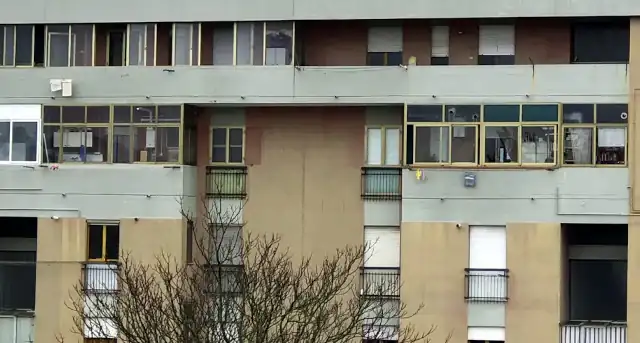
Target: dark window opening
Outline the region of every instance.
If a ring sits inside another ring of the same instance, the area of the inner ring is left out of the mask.
[[[124,30],[115,30],[107,32],[107,66],[123,66],[125,59],[125,47],[126,35]]]
[[[402,52],[368,52],[367,57],[367,65],[372,66],[398,66],[402,64]]]
[[[431,59],[431,65],[449,65],[449,57],[438,57],[432,56]]]
[[[119,226],[115,225],[110,225],[90,224],[88,230],[88,260],[100,261],[115,260],[119,259]]]
[[[31,311],[35,308],[36,266],[37,226],[37,218],[0,217],[0,240],[2,248],[0,252],[0,315],[5,311],[13,315],[16,311],[26,310]]]
[[[515,65],[515,55],[478,55],[478,65]]]
[[[580,22],[572,25],[572,30],[571,59],[572,63],[627,63],[629,59],[629,20],[624,21],[600,22]]]

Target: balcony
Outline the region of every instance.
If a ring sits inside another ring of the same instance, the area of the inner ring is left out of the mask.
[[[395,298],[400,296],[400,272],[399,268],[368,268],[366,267],[362,269],[361,276],[361,293],[363,296],[376,297],[388,297]]]
[[[480,303],[500,303],[508,301],[508,269],[475,269],[467,268],[465,271],[465,299],[467,302]]]
[[[12,312],[28,310],[35,310],[36,265],[36,262],[20,262],[0,261],[0,312]]]
[[[362,169],[362,190],[361,194],[363,199],[370,200],[390,201],[391,200],[401,200],[402,196],[401,182],[402,176],[401,169],[397,168],[376,168],[366,167]]]
[[[562,325],[561,324],[560,343],[627,343],[627,324],[624,322],[602,321],[571,321]]]
[[[243,166],[239,167],[208,167],[206,177],[206,188],[207,196],[210,197],[232,199],[244,199],[247,195],[246,188],[247,172],[247,168]]]
[[[119,266],[117,262],[98,263],[86,263],[83,267],[83,289],[86,294],[112,293],[118,290],[118,278],[117,274]]]

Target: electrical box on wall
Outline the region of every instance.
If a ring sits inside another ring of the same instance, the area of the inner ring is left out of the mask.
[[[70,79],[51,79],[49,80],[50,86],[50,91],[53,93],[59,94],[63,97],[71,97],[72,95],[72,80]]]
[[[469,173],[469,172],[464,174],[464,187],[469,188],[475,188],[476,184],[476,174],[474,173]]]

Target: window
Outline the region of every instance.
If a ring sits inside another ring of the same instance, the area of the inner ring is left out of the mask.
[[[244,160],[244,128],[240,127],[215,127],[211,129],[211,162],[214,163],[243,164]]]
[[[0,25],[0,66],[10,67],[17,66],[34,66],[34,55],[35,25]]]
[[[127,65],[132,66],[155,66],[156,50],[156,41],[157,31],[156,24],[131,24],[128,26],[127,41]]]
[[[44,141],[45,163],[79,162],[86,163],[130,163],[134,162],[153,163],[180,163],[182,159],[181,147],[195,142],[194,138],[186,142],[182,141],[182,105],[166,105],[158,106],[44,106]]]
[[[431,65],[449,65],[449,26],[433,26],[431,32],[432,39],[431,40]]]
[[[114,261],[119,259],[119,224],[88,224],[88,246],[87,250],[88,252],[87,259],[90,261]]]
[[[294,37],[293,22],[267,22],[265,25],[266,32],[265,37],[265,65],[291,65],[293,61],[293,45]]]
[[[622,21],[604,22],[587,22],[575,23],[572,27],[572,40],[571,59],[572,63],[627,63],[629,59],[629,43],[630,37],[628,20],[620,20]]]
[[[627,124],[627,104],[564,104],[563,109],[563,165],[601,165],[618,166],[626,164]]]
[[[512,25],[481,25],[479,28],[479,40],[478,63],[481,65],[511,65],[515,63],[515,27]]]
[[[234,29],[235,25],[232,23],[224,23],[213,28],[213,65],[234,65]],[[246,57],[242,56],[244,60]],[[247,54],[251,56],[251,53]],[[251,62],[246,64],[252,64]]]
[[[85,66],[93,66],[94,35],[94,25],[49,25],[47,28],[47,66],[52,67]]]
[[[368,45],[367,64],[371,66],[397,66],[402,64],[403,36],[402,26],[375,26],[369,28],[368,37]]]
[[[407,164],[473,166],[481,164],[486,166],[497,165],[538,165],[542,166],[556,163],[556,144],[555,139],[558,126],[558,105],[534,104],[528,105],[415,105],[407,106],[406,141],[405,159]]]
[[[366,146],[366,159],[365,163],[368,165],[391,165],[396,166],[400,164],[401,127],[368,127],[366,134],[367,139]]]
[[[190,65],[195,66],[199,65],[199,56],[200,24],[180,23],[175,23],[173,26],[173,65],[180,66],[186,66]]]
[[[39,116],[35,110],[31,113],[24,111],[10,109],[5,111],[0,111],[0,164],[21,163],[39,163],[41,154],[40,147],[41,137]]]
[[[263,65],[264,41],[264,22],[243,22],[236,24],[236,65]]]

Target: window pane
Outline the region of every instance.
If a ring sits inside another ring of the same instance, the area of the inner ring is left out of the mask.
[[[443,122],[443,105],[408,105],[407,108],[407,121],[412,122]]]
[[[5,41],[4,64],[6,66],[14,66],[14,59],[15,55],[14,50],[15,39],[14,38],[15,30],[13,25],[5,25]]]
[[[213,39],[213,65],[233,65],[233,49],[234,31],[233,25],[229,26],[217,26],[214,28]],[[243,58],[245,63],[240,64],[251,64],[246,59],[247,55],[238,56],[238,59]],[[244,41],[242,49],[247,49]],[[239,33],[240,35],[240,23],[239,25]],[[239,44],[241,37],[239,35]]]
[[[22,161],[37,162],[38,135],[38,123],[34,122],[13,122],[12,148],[12,161]]]
[[[134,147],[134,157],[136,162],[155,162],[156,154],[156,128],[152,127],[133,127],[134,133],[133,141]]]
[[[5,29],[5,25],[0,25],[0,66],[3,66],[4,64],[4,51],[5,47],[4,43],[5,39],[4,31]]]
[[[179,139],[180,131],[179,127],[158,127],[156,137],[156,162],[179,162],[179,154],[180,148]]]
[[[109,123],[110,119],[110,110],[108,106],[87,106],[87,123]]]
[[[72,66],[93,66],[93,25],[72,25],[72,41],[71,39],[72,47]]]
[[[226,144],[226,129],[224,128],[214,128],[212,133],[213,137],[213,145],[216,146],[225,146]]]
[[[199,47],[200,43],[200,24],[194,23],[192,26],[193,30],[192,37],[192,41],[191,45],[192,51],[191,58],[192,56],[192,61],[191,65],[195,66],[199,65],[199,57],[200,51]]]
[[[598,127],[597,132],[597,164],[625,164],[626,136],[626,128],[618,127]]]
[[[131,163],[132,161],[130,147],[131,149],[131,134],[132,128],[123,126],[113,126],[113,163]]]
[[[86,134],[87,138],[87,143],[86,147],[85,156],[81,156],[82,160],[89,163],[97,163],[108,162],[108,128],[104,127],[95,127],[93,128],[89,127]]]
[[[131,113],[132,107],[128,106],[115,106],[114,109],[114,123],[131,123]]]
[[[558,120],[558,105],[522,105],[522,121],[537,122],[553,122]]]
[[[262,65],[263,47],[263,36],[264,32],[263,27],[263,23],[250,23],[247,22],[243,23],[237,23],[237,29],[236,56],[238,65]]]
[[[100,259],[104,256],[102,254],[103,232],[103,225],[89,225],[89,229],[88,236],[89,234],[88,243],[88,259]]]
[[[522,127],[522,163],[555,163],[555,127],[551,126],[542,126],[540,127]]]
[[[242,163],[243,161],[242,153],[243,151],[242,147],[239,147],[233,146],[229,148],[229,163]]]
[[[564,164],[593,164],[592,154],[593,144],[593,128],[564,128]]]
[[[221,163],[227,162],[226,161],[226,148],[224,147],[213,147],[212,150],[212,162]]]
[[[191,52],[190,48],[191,40],[191,24],[185,24],[176,23],[174,26],[175,43],[174,50],[175,56],[174,65],[189,65],[191,58]]]
[[[129,51],[128,60],[128,65],[133,66],[144,65],[144,56],[145,36],[145,32],[146,28],[144,24],[131,24],[130,27],[128,39],[128,47]]]
[[[384,66],[385,64],[385,53],[383,52],[368,52],[367,55],[367,65],[370,66]]]
[[[448,162],[449,148],[449,127],[417,127],[415,133],[415,163],[444,162]]]
[[[484,105],[484,122],[518,122],[520,119],[520,105]]]
[[[594,123],[594,104],[563,104],[563,123]]]
[[[382,165],[382,129],[367,129],[367,157],[366,164],[373,165]]]
[[[630,34],[629,21],[623,21],[577,23],[572,26],[572,37],[571,62],[576,63],[612,62],[623,63],[628,62],[629,54],[629,36]]]
[[[59,156],[59,149],[60,127],[58,126],[49,126],[45,125],[43,128],[43,134],[44,134],[42,151],[43,149],[43,163],[57,163],[62,162]]]
[[[82,106],[62,106],[62,123],[85,123],[85,113],[86,107]]]
[[[114,225],[106,226],[106,251],[105,251],[107,259],[112,260],[118,259],[119,255],[119,227]]]
[[[495,127],[490,126],[485,128],[485,162],[492,163],[518,163],[518,144],[519,140],[518,135],[518,127],[509,126]]]
[[[44,106],[44,113],[43,117],[44,119],[44,123],[60,123],[61,119],[61,108],[58,106]]]
[[[86,160],[86,151],[88,142],[85,127],[65,127],[63,130],[61,139],[59,138],[57,142],[54,137],[54,146],[62,145],[63,151],[63,162],[82,162]]]
[[[622,124],[627,123],[628,117],[628,108],[627,104],[596,104],[597,114],[597,123],[618,123]]]
[[[292,63],[293,35],[293,22],[268,22],[266,25],[266,58],[265,65],[289,65]]]
[[[481,105],[446,105],[445,108],[445,121],[450,122],[478,122],[480,119]]]
[[[0,122],[0,161],[9,161],[10,147],[10,122]]]
[[[253,55],[252,59],[253,65],[263,65],[263,61],[264,35],[265,34],[264,29],[263,23],[254,23],[253,34],[253,46],[252,55]]]
[[[15,57],[15,61],[17,66],[33,66],[33,32],[34,28],[33,25],[16,25],[16,38]]]
[[[451,144],[451,163],[467,163],[476,162],[477,150],[477,132],[476,127],[460,126],[453,126],[452,128],[453,132]]]
[[[146,57],[145,62],[145,66],[155,66],[155,57],[156,35],[156,24],[146,24],[146,45],[143,45],[144,49],[144,53]]]
[[[233,128],[229,129],[229,145],[232,146],[242,146],[243,144],[243,130],[239,128]]]
[[[61,32],[49,32],[49,66],[56,67],[62,67],[69,66],[69,36],[68,32],[65,33]]]
[[[400,129],[398,128],[396,129],[386,129],[386,136],[385,159],[385,165],[400,165]]]
[[[182,110],[181,106],[158,106],[158,123],[180,123],[181,119],[181,114]]]
[[[402,52],[387,52],[387,58],[386,65],[389,66],[398,66],[402,65]]]
[[[133,123],[142,123],[149,124],[156,123],[156,107],[152,106],[143,107],[142,105],[137,107],[133,107],[132,116]]]

